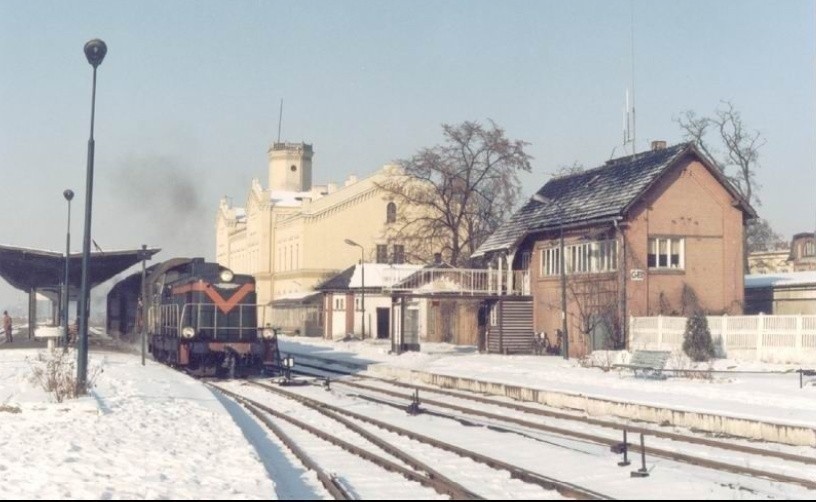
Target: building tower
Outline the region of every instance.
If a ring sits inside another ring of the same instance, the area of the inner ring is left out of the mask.
[[[313,150],[312,145],[303,143],[274,143],[268,151],[269,189],[273,191],[281,191],[304,192],[311,190],[312,182],[312,162]]]

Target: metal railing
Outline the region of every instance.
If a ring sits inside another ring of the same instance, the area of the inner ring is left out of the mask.
[[[497,291],[497,280],[495,271],[484,269],[461,269],[427,268],[416,272],[405,280],[386,289],[393,291],[407,291],[425,293],[491,294]]]
[[[490,269],[438,268],[428,268],[417,271],[408,277],[392,286],[386,286],[384,290],[389,291],[433,294],[438,293],[452,293],[464,295],[527,295],[531,294],[530,270],[513,270],[513,288],[508,288],[506,270]]]

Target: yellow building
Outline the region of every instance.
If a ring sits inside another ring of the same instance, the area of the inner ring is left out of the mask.
[[[253,180],[244,207],[235,207],[225,198],[221,200],[216,217],[216,260],[237,273],[247,273],[255,276],[258,302],[264,304],[276,299],[295,297],[314,288],[316,284],[364,258],[366,262],[401,263],[405,261],[405,247],[388,236],[395,234],[397,206],[377,185],[395,172],[393,166],[386,166],[370,176],[359,180],[352,175],[340,186],[332,183],[322,186],[312,186],[312,145],[301,143],[274,143],[268,151],[268,188],[264,189],[259,180]],[[346,244],[346,239],[361,247]]]

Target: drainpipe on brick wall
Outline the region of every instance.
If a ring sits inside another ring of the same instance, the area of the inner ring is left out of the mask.
[[[627,294],[627,290],[626,286],[627,282],[626,265],[627,267],[626,252],[626,240],[622,230],[619,225],[620,218],[616,218],[612,220],[616,235],[616,242],[620,237],[621,249],[618,257],[619,265],[619,274],[621,286],[621,293],[619,297],[619,303],[621,326],[623,338],[623,348],[628,350],[629,340],[629,332],[627,320],[627,307],[626,302]]]

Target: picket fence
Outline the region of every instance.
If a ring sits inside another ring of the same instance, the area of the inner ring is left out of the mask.
[[[795,363],[816,362],[816,315],[766,315],[760,314],[751,316],[707,316],[710,331],[719,356],[778,363]],[[629,348],[648,350],[681,350],[686,323],[686,317],[655,316],[657,317],[629,317]]]

